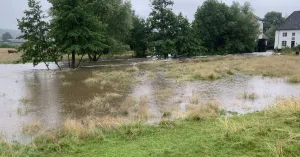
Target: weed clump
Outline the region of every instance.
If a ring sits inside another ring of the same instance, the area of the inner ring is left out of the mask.
[[[200,98],[198,97],[201,97],[197,94],[195,94],[193,93],[191,97],[189,99],[190,104],[199,104],[200,102]]]
[[[293,75],[289,77],[288,78],[288,82],[291,83],[296,84],[300,83],[300,74],[295,74],[297,75]]]
[[[31,135],[36,135],[41,131],[43,127],[40,121],[35,121],[29,124],[25,124],[22,129],[22,133],[24,134]]]
[[[200,120],[205,120],[218,117],[220,114],[221,110],[219,106],[219,103],[215,102],[208,102],[204,103],[195,105],[189,105],[188,108],[187,119],[195,120],[199,121]]]
[[[145,121],[149,119],[150,115],[149,106],[149,102],[147,101],[149,101],[147,97],[141,97],[138,103],[138,109],[136,115],[136,119],[139,121]]]
[[[245,100],[249,100],[253,101],[258,99],[260,97],[255,93],[249,93],[245,91],[241,96],[240,98]]]

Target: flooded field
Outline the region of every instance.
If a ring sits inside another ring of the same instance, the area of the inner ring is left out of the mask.
[[[72,119],[81,119],[92,116],[100,117],[108,117],[126,119],[129,121],[139,120],[143,120],[148,123],[154,124],[158,122],[163,118],[169,118],[171,119],[183,117],[191,104],[195,105],[210,102],[220,105],[221,108],[232,113],[241,114],[263,110],[277,99],[295,97],[300,98],[300,85],[287,83],[286,78],[274,78],[258,76],[253,76],[237,73],[233,75],[212,81],[199,80],[197,81],[179,81],[175,79],[167,77],[167,72],[145,69],[139,64],[146,62],[151,65],[150,60],[122,60],[111,62],[107,61],[100,65],[95,66],[89,65],[84,65],[82,69],[72,71],[66,70],[60,71],[54,70],[48,71],[43,65],[33,68],[31,64],[19,65],[0,65],[0,131],[6,140],[27,143],[32,140],[32,136],[28,133],[24,133],[24,126],[31,124],[36,124],[36,127],[43,127],[43,129],[54,129],[60,126],[65,120]]]

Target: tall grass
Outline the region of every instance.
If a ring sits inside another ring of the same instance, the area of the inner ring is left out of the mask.
[[[182,62],[173,61],[171,62],[161,62],[153,63],[149,64],[149,70],[156,71],[162,71],[167,73],[167,77],[176,79],[182,81],[208,80],[214,80],[226,77],[233,75],[237,73],[243,73],[253,75],[260,75],[274,77],[285,77],[298,74],[300,73],[300,57],[289,56],[283,55],[285,56],[232,56],[214,57],[210,57],[206,59],[190,59],[186,61]],[[142,65],[143,68],[147,65]]]
[[[296,84],[300,83],[300,74],[296,74],[288,77],[288,82],[291,83]]]
[[[212,102],[209,102],[197,104],[190,105],[188,106],[187,119],[196,120],[205,120],[218,117],[220,116],[220,113],[221,111],[219,103],[214,101],[210,101]]]
[[[21,60],[21,57],[22,53],[18,53],[8,54],[8,50],[15,50],[12,48],[0,48],[0,64],[12,64],[16,63]]]
[[[136,115],[136,119],[139,121],[146,121],[150,118],[151,114],[150,116],[150,110],[149,101],[147,97],[141,97],[138,103],[138,109]]]
[[[23,125],[22,132],[23,134],[35,136],[43,129],[43,127],[40,121],[34,121],[28,124]]]

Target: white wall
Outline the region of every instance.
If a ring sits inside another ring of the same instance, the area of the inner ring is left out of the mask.
[[[276,31],[275,40],[274,49],[281,49],[285,47],[282,47],[282,41],[287,41],[287,47],[291,47],[292,35],[292,33],[295,33],[295,46],[300,45],[300,30],[279,30],[281,31]],[[287,33],[287,37],[283,37],[283,33]]]

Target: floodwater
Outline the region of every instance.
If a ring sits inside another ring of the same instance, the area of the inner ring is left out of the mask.
[[[75,108],[73,104],[83,103],[92,99],[98,94],[110,90],[93,87],[88,87],[82,81],[91,76],[94,69],[88,67],[78,70],[71,71],[67,70],[63,71],[54,70],[48,71],[43,65],[32,68],[31,64],[23,65],[0,65],[0,131],[6,140],[27,143],[31,141],[32,137],[22,133],[22,125],[38,121],[48,128],[55,128],[68,118],[81,118],[89,115],[89,113]],[[165,78],[163,72],[154,72],[152,77],[141,69],[137,79],[140,81],[129,91],[128,96],[138,97],[147,97],[149,101],[149,110],[151,114],[150,123],[155,123],[160,120],[164,112],[177,113],[186,111],[191,97],[196,95],[202,103],[210,100],[218,101],[225,110],[237,112],[241,114],[263,110],[279,98],[300,97],[300,85],[288,84],[285,79],[277,78],[268,78],[260,76],[247,76],[239,74],[215,81],[176,82],[175,80]],[[122,60],[119,62],[108,62],[96,68],[98,70],[108,71],[106,65],[116,65],[137,66],[139,62],[144,62],[150,60],[143,60],[135,62],[133,60],[127,61]],[[253,100],[243,99],[243,93],[254,93],[258,97]],[[26,109],[26,104],[31,104]],[[123,66],[113,68],[125,68]],[[56,69],[53,65],[52,69]]]

